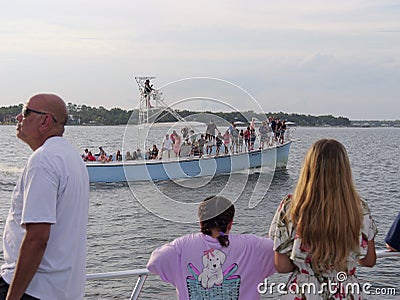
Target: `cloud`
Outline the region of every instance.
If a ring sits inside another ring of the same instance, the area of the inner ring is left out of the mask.
[[[42,90],[56,90],[72,101],[92,105],[135,107],[137,100],[137,89],[133,80],[133,75],[153,75],[158,77],[156,84],[162,84],[185,77],[206,76],[228,80],[244,88],[257,98],[266,110],[322,114],[331,113],[356,117],[360,116],[398,118],[397,110],[387,109],[397,105],[392,101],[398,96],[400,40],[397,35],[400,27],[398,18],[399,6],[396,1],[364,1],[358,0],[326,2],[314,1],[230,1],[134,1],[122,0],[114,1],[96,0],[83,1],[72,0],[67,3],[56,3],[44,0],[30,2],[17,0],[8,3],[0,12],[0,54],[2,64],[0,79],[3,84],[0,94],[0,105],[14,104],[21,98]],[[238,101],[235,105],[246,108],[245,103]],[[362,105],[366,100],[374,104]]]

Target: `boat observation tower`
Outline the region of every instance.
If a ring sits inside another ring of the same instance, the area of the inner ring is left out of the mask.
[[[182,117],[174,110],[172,109],[164,102],[163,93],[159,90],[153,87],[152,81],[156,79],[156,77],[150,76],[136,76],[135,79],[138,86],[140,98],[139,105],[139,119],[138,124],[148,124],[153,122],[164,113],[168,113],[172,115],[179,121],[184,121]]]
[[[143,149],[145,148],[145,142],[150,126],[163,118],[164,115],[170,114],[179,122],[187,123],[177,112],[166,104],[164,100],[163,94],[160,90],[153,87],[153,81],[157,78],[153,76],[135,76],[135,80],[137,84],[139,91],[140,98],[139,102],[138,115],[138,148]]]

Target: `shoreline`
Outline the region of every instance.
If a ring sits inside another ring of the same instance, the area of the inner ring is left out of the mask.
[[[348,126],[338,125],[327,125],[329,124],[323,125],[293,125],[288,128],[400,128],[400,121],[389,121],[394,123],[389,125],[387,121],[373,121],[372,120],[373,124],[365,124],[372,121],[355,121],[358,123],[353,125]],[[119,127],[126,126],[129,124],[121,124],[117,125],[113,124],[108,125],[104,124],[67,124],[66,127],[73,127],[77,126],[88,127]],[[15,126],[18,124],[16,123],[0,123],[0,126]],[[160,124],[167,123],[169,122],[159,122],[156,124]]]

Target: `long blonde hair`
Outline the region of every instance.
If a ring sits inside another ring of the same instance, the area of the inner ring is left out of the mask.
[[[307,153],[293,197],[288,216],[302,241],[303,247],[307,247],[310,251],[312,267],[318,273],[323,273],[328,270],[347,271],[347,260],[350,252],[359,252],[359,237],[362,221],[361,200],[354,185],[348,155],[343,145],[334,139],[323,139],[316,142]]]

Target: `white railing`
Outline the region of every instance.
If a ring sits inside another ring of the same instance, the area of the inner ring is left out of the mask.
[[[139,295],[147,277],[149,275],[149,271],[145,268],[143,269],[139,269],[119,271],[99,273],[87,274],[86,276],[86,280],[99,280],[115,278],[129,277],[134,276],[139,276],[137,281],[130,297],[130,300],[134,300],[138,299]],[[393,252],[385,250],[377,250],[376,253],[378,258],[396,257],[400,257],[400,252]]]
[[[145,268],[143,269],[139,269],[119,271],[99,273],[87,274],[86,277],[86,281],[91,280],[100,280],[105,279],[118,278],[136,276],[138,277],[137,281],[132,291],[130,298],[130,300],[134,300],[138,299],[139,295],[147,277],[149,273],[149,271]]]
[[[394,257],[400,257],[400,252],[395,252],[387,250],[377,250],[376,253],[377,254],[377,258]]]

